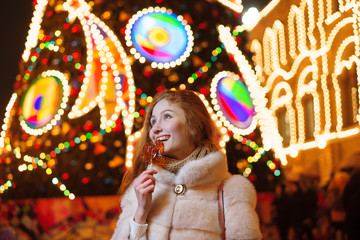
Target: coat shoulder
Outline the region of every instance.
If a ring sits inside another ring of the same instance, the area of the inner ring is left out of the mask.
[[[225,198],[230,202],[236,202],[240,201],[249,203],[254,207],[255,207],[257,199],[256,198],[256,191],[253,184],[246,178],[240,175],[232,175],[230,178],[226,179],[223,190]]]
[[[256,202],[256,192],[254,187],[252,183],[246,178],[240,175],[233,175],[227,179],[224,185],[223,192],[224,190],[224,207],[226,231],[226,236],[230,239],[261,239],[262,235],[260,230],[259,219],[255,210]]]

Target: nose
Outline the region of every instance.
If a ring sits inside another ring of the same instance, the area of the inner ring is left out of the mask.
[[[151,131],[155,134],[157,134],[161,132],[162,130],[162,128],[159,122],[156,122],[154,126],[153,124]]]

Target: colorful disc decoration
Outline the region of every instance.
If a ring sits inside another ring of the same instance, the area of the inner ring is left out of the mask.
[[[214,78],[211,85],[212,98],[213,98],[212,102],[216,111],[217,109],[217,116],[220,116],[220,119],[227,128],[235,133],[244,135],[248,134],[253,131],[256,126],[256,121],[254,121],[255,111],[253,102],[248,89],[244,81],[240,79],[238,75],[230,72],[223,71],[217,74]]]
[[[21,111],[20,119],[20,123],[23,129],[28,133],[34,135],[39,135],[53,128],[51,127],[56,124],[60,117],[64,113],[64,109],[68,100],[69,90],[65,76],[60,72],[54,70],[50,70],[41,74],[41,76],[34,80],[27,90],[25,92],[22,98],[20,107]]]
[[[129,21],[126,32],[126,40],[128,46],[133,46],[130,52],[142,63],[148,60],[152,62],[151,66],[154,68],[167,68],[174,67],[181,64],[189,56],[193,46],[193,37],[191,29],[182,16],[174,14],[171,10],[164,8],[157,7],[153,8],[151,7],[138,12]]]

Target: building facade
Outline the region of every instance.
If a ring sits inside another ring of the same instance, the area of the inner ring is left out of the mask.
[[[249,28],[249,36],[247,48],[251,52],[256,76],[265,92],[267,100],[266,107],[271,111],[281,138],[281,150],[286,155],[287,161],[286,169],[289,176],[296,178],[306,175],[320,178],[320,184],[325,184],[333,172],[339,169],[341,163],[355,152],[360,151],[359,116],[360,52],[359,32],[360,26],[360,2],[352,0],[272,0],[260,14],[255,24]]]

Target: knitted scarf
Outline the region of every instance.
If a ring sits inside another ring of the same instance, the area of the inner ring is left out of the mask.
[[[217,151],[216,147],[211,144],[205,144],[199,146],[191,153],[184,159],[180,160],[177,160],[169,157],[163,156],[158,157],[154,162],[157,165],[163,168],[168,171],[175,173],[177,173],[179,169],[187,163],[187,162],[201,158],[205,156],[211,152]]]

